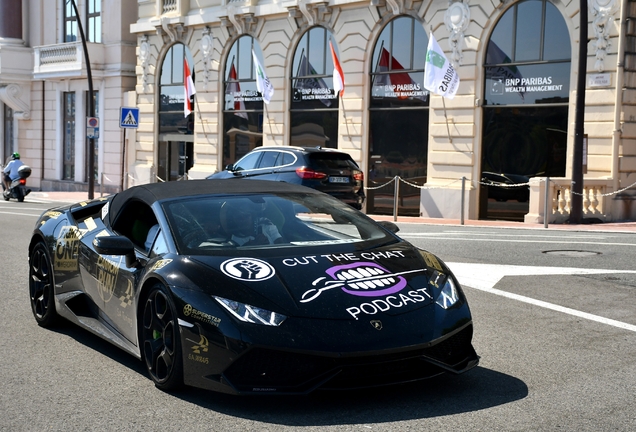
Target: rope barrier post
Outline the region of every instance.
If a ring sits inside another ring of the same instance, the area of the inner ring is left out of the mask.
[[[399,186],[399,176],[396,175],[394,178],[395,183],[394,190],[394,200],[393,217],[393,221],[397,221],[398,210],[398,206]]]
[[[546,177],[545,186],[545,192],[544,213],[544,228],[548,229],[548,212],[549,198],[550,194],[549,192],[550,180],[550,176]]]
[[[461,198],[460,215],[460,224],[464,226],[464,216],[465,208],[464,210],[465,205],[464,200],[465,202],[465,185],[466,177],[464,176],[463,175],[462,180]]]
[[[102,171],[101,175],[100,190],[100,197],[103,197],[103,190],[104,178],[104,174]]]

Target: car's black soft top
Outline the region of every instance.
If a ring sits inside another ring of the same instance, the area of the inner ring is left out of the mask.
[[[221,194],[266,193],[306,193],[313,194],[320,193],[313,189],[298,185],[273,181],[255,180],[247,182],[222,180],[205,179],[201,180],[177,181],[146,184],[132,187],[116,194],[111,200],[109,212],[111,223],[115,219],[128,200],[138,200],[150,205],[157,201],[181,197],[192,197],[200,195]]]

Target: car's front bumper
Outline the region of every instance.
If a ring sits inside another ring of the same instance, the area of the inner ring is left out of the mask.
[[[200,354],[193,354],[192,347],[184,346],[184,361],[187,365],[184,380],[187,385],[234,394],[306,394],[318,389],[331,390],[356,389],[422,380],[447,372],[459,374],[472,369],[480,361],[471,343],[473,327],[470,322],[455,331],[428,343],[399,348],[350,353],[344,353],[283,350],[260,345],[251,345],[241,341],[226,339],[224,346],[212,343],[196,334],[196,328],[182,328],[183,340],[198,341],[206,340],[206,350],[202,352],[200,344],[196,345]]]

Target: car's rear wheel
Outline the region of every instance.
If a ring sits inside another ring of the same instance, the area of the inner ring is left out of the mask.
[[[177,318],[175,306],[166,288],[160,284],[156,284],[151,289],[149,294],[146,298],[143,308],[143,316],[140,322],[140,335],[142,356],[149,374],[157,388],[166,391],[173,390],[181,386],[183,382],[183,363]]]
[[[50,327],[57,321],[58,315],[55,308],[54,295],[54,286],[53,271],[49,254],[46,245],[42,242],[38,242],[31,251],[29,262],[29,281],[30,301],[33,314],[38,324],[43,327]]]

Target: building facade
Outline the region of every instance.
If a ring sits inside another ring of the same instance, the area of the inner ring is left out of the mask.
[[[135,90],[136,37],[130,33],[130,27],[137,15],[137,5],[127,1],[75,0],[76,11],[71,0],[0,0],[0,108],[4,114],[1,126],[3,141],[0,157],[4,164],[12,152],[19,152],[23,161],[34,169],[28,184],[34,189],[88,191],[89,167],[94,166],[93,178],[97,192],[107,193],[122,189],[123,184],[122,133],[119,127],[120,107],[124,105],[128,92]],[[80,25],[84,31],[89,61],[87,65],[79,29]],[[92,76],[93,96],[91,117],[88,77],[89,69]],[[88,117],[98,119],[97,130],[89,131]],[[89,160],[91,140],[94,146],[94,160],[92,165]]]
[[[337,148],[351,154],[366,174],[367,213],[391,213],[395,204],[400,215],[448,218],[487,218],[561,222],[568,218],[571,204],[579,46],[579,2],[538,0],[504,1],[411,1],[405,0],[335,1],[139,0],[135,2],[101,1],[102,37],[112,37],[100,54],[119,53],[120,61],[90,61],[104,70],[97,86],[100,128],[97,174],[119,181],[120,187],[149,182],[202,178],[231,164],[254,147],[262,145],[304,145]],[[58,188],[70,183],[81,186],[86,177],[85,135],[76,133],[72,168],[69,172],[66,139],[69,124],[75,119],[76,131],[85,127],[86,93],[86,73],[81,60],[52,62],[58,67],[51,72],[42,48],[64,50],[78,42],[65,42],[63,6],[69,2],[0,0],[1,8],[20,6],[24,18],[21,38],[12,21],[0,20],[0,56],[33,55],[32,65],[14,71],[0,62],[0,99],[4,105],[4,148],[19,149],[33,159],[34,173],[41,166],[41,187]],[[586,71],[583,217],[608,221],[636,219],[635,34],[636,2],[624,0],[589,0]],[[453,99],[444,98],[423,88],[427,46],[432,34],[460,76],[459,92]],[[138,106],[140,113],[138,129],[125,135],[117,126],[120,106]],[[256,63],[260,63],[275,91],[265,102],[257,84]],[[332,47],[346,77],[343,94],[334,92]],[[196,91],[185,113],[186,64]],[[64,115],[70,93],[75,93],[75,114]],[[492,182],[522,184],[524,188],[494,187]],[[54,14],[58,18],[55,29],[46,30],[51,23],[43,18]],[[90,20],[89,1],[77,0]]]

